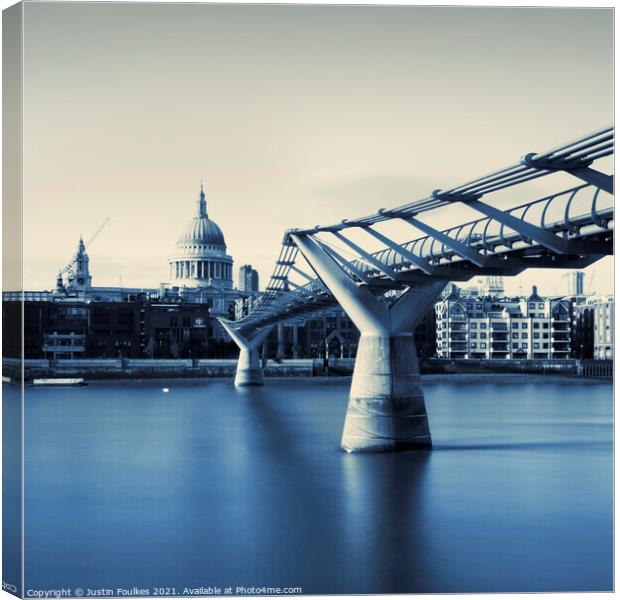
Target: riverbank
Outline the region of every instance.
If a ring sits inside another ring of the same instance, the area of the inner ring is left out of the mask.
[[[436,374],[421,374],[421,380],[424,385],[429,384],[475,385],[484,384],[507,385],[542,384],[552,384],[569,385],[573,384],[600,385],[613,385],[612,378],[586,377],[573,375],[506,373]],[[143,383],[152,386],[173,387],[177,384],[206,385],[217,383],[232,383],[234,377],[167,377],[86,379],[85,384],[106,385],[113,385],[125,383]],[[313,377],[293,376],[278,376],[265,378],[265,384],[279,386],[294,383],[310,383],[314,385],[336,385],[349,386],[353,377],[349,375],[314,376]],[[5,378],[4,383],[15,384],[18,380]],[[32,381],[25,384],[32,385]]]
[[[78,359],[66,360],[26,359],[23,364],[25,380],[30,382],[37,378],[83,378],[88,381],[103,380],[200,379],[227,380],[234,378],[238,360],[232,359],[120,359]],[[423,376],[430,381],[435,377],[442,381],[448,376],[455,380],[476,382],[494,377],[502,380],[521,381],[524,376],[529,380],[538,376],[543,381],[571,378],[580,380],[589,378],[611,380],[613,376],[613,361],[547,360],[459,360],[428,359],[420,361],[420,369]],[[330,380],[351,376],[354,366],[354,359],[317,359],[305,359],[267,360],[263,362],[263,373],[266,378],[302,379],[326,377]],[[19,359],[3,358],[3,376],[14,380],[21,379],[22,363]]]

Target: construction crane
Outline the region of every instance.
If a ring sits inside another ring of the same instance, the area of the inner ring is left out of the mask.
[[[94,241],[109,222],[110,224],[111,218],[107,217],[101,224],[94,233],[85,245],[86,250]],[[73,266],[74,262],[72,259],[59,273],[59,278],[66,273],[74,273]]]
[[[111,222],[111,218],[107,217],[101,224],[89,240],[85,245],[87,249],[90,245],[97,237],[104,228],[107,225]]]

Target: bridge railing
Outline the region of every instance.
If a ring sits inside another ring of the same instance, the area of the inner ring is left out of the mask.
[[[560,234],[569,240],[586,231],[582,229],[584,223],[588,226],[595,225],[591,229],[592,233],[608,228],[613,217],[613,197],[588,183],[534,201],[516,206],[504,212],[515,216],[520,220]],[[502,224],[494,218],[483,217],[440,231],[445,235],[456,241],[461,242],[488,255],[504,250],[513,250],[516,244],[532,245],[532,240],[518,231]],[[410,251],[422,259],[428,260],[436,264],[466,259],[445,243],[430,235],[426,235],[401,244],[403,248]],[[373,257],[388,266],[400,266],[410,264],[395,250],[388,248],[373,253]],[[357,259],[353,264],[359,269],[367,273],[379,274],[377,269]]]

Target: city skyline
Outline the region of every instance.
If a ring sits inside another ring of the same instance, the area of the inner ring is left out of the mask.
[[[24,259],[26,289],[52,289],[56,274],[74,254],[80,233],[87,239],[107,216],[111,223],[89,250],[94,285],[154,287],[168,278],[167,266],[179,232],[192,215],[201,180],[204,176],[210,215],[222,228],[236,268],[249,262],[259,271],[262,286],[268,281],[285,229],[331,222],[398,205],[515,162],[521,155],[566,141],[612,121],[611,21],[608,10],[487,8],[155,5],[101,5],[28,3],[25,8],[24,205]],[[540,273],[533,269],[516,278],[505,278],[508,293],[537,284],[542,294],[562,294],[564,271]],[[599,293],[609,293],[613,288],[612,256],[586,269],[586,281]],[[532,193],[557,191],[542,182]],[[441,48],[433,39],[442,30]]]

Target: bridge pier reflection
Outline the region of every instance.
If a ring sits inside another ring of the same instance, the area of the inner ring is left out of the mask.
[[[346,452],[408,450],[414,448],[428,448],[432,445],[413,334],[415,328],[435,301],[445,286],[445,281],[433,281],[405,291],[390,307],[364,288],[356,285],[329,254],[310,236],[293,234],[296,245],[361,333],[355,364],[341,446]]]

